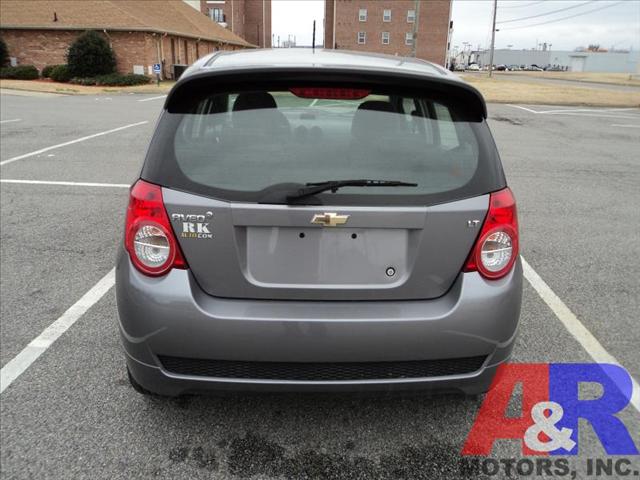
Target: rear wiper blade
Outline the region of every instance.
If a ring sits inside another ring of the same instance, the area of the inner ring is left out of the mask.
[[[411,183],[393,180],[381,180],[357,179],[355,180],[338,180],[313,183],[306,183],[304,188],[300,188],[295,192],[286,195],[287,200],[293,200],[313,195],[327,191],[336,192],[339,188],[355,186],[356,187],[417,187],[418,183]]]

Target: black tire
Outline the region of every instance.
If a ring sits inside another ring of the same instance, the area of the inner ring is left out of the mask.
[[[127,368],[127,373],[129,381],[134,390],[139,393],[143,395],[149,396],[153,395],[153,393],[147,390],[138,383],[133,377],[128,367]]]

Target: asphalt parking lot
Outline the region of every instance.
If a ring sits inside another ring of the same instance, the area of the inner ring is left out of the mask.
[[[477,478],[459,472],[459,453],[482,401],[476,399],[393,395],[231,395],[222,397],[144,398],[129,387],[117,330],[114,291],[111,287],[103,296],[84,298],[76,321],[0,394],[1,478]],[[602,359],[603,352],[619,361],[635,379],[640,379],[640,284],[638,277],[640,250],[640,110],[489,104],[490,122],[510,184],[518,200],[523,257],[528,264],[519,336],[513,362],[591,362]],[[90,96],[0,95],[0,190],[1,236],[0,361],[3,368],[100,281],[109,288],[116,246],[120,241],[129,184],[136,178],[163,99],[140,95]],[[602,447],[587,422],[580,427],[580,458],[603,455]],[[619,415],[640,446],[640,413],[630,405]],[[517,458],[521,448],[513,441],[500,442],[496,455]],[[635,456],[633,467],[640,471],[640,460]],[[568,318],[564,305],[576,316]]]

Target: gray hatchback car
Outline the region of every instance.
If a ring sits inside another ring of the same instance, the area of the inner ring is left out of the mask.
[[[498,153],[486,122],[486,106],[479,92],[439,66],[416,59],[335,51],[282,49],[215,53],[199,60],[187,70],[168,95],[138,181],[131,188],[123,243],[117,259],[117,300],[120,327],[131,384],[140,392],[170,395],[217,390],[384,390],[397,389],[444,390],[475,394],[487,391],[499,365],[508,360],[517,334],[522,285],[515,200],[506,183]]]

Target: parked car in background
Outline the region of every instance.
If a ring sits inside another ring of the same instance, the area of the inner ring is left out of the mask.
[[[535,64],[533,64],[526,70],[533,71],[544,71],[544,69]]]
[[[520,71],[521,69],[521,67],[517,65],[509,65],[507,68],[507,70],[512,71]]]
[[[480,68],[478,64],[474,63],[473,63],[469,65],[468,65],[466,69],[466,70],[471,71],[480,71]]]
[[[507,70],[507,66],[503,64],[498,64],[500,65],[495,66],[495,70],[498,71],[505,71]]]
[[[182,75],[167,97],[148,150],[140,178],[132,185],[116,270],[116,290],[120,329],[131,384],[138,392],[170,395],[217,390],[443,390],[475,395],[488,390],[499,366],[509,359],[517,336],[522,290],[516,205],[486,120],[488,111],[479,91],[440,66],[412,58],[305,49],[221,51],[201,58]]]

